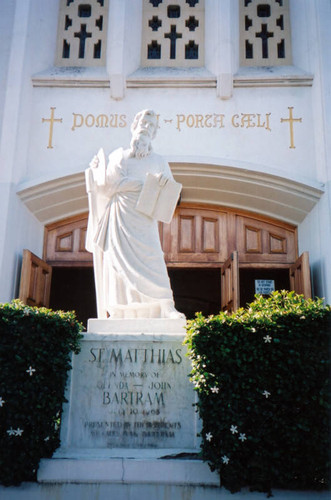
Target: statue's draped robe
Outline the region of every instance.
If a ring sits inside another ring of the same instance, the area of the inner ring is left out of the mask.
[[[162,309],[170,302],[173,306],[173,297],[159,237],[157,221],[137,211],[135,207],[147,173],[162,174],[168,178],[173,179],[169,166],[162,157],[153,153],[143,159],[130,158],[127,152],[121,148],[110,154],[104,184],[99,186],[94,180],[92,167],[87,171],[90,211],[87,235],[86,248],[94,254],[95,275],[97,292],[98,317],[106,317],[107,313],[112,317],[162,317]]]

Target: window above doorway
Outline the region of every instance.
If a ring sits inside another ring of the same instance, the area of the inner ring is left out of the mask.
[[[283,86],[304,87],[312,86],[313,76],[303,63],[306,53],[304,49],[305,39],[303,34],[307,28],[305,12],[295,1],[291,5],[291,0],[237,0],[238,38],[238,51],[236,57],[238,65],[234,75],[234,87],[279,87]]]
[[[56,66],[73,67],[83,67],[104,66],[106,61],[107,22],[108,18],[108,0],[60,0],[60,7],[58,23],[57,52],[56,50]]]
[[[291,50],[291,38],[289,12],[289,0],[240,0],[240,7],[239,11],[240,23],[240,64],[243,66],[274,66],[289,65],[292,63]]]
[[[204,0],[143,0],[142,50],[141,63],[143,67],[174,67],[178,68],[197,67],[202,67],[204,64]]]

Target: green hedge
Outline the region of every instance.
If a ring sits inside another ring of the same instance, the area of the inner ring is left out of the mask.
[[[202,432],[202,456],[220,475],[221,485],[234,492],[246,487],[258,491],[271,492],[271,488],[306,489],[322,489],[328,487],[329,445],[329,372],[330,306],[324,306],[322,300],[306,300],[301,296],[283,291],[273,293],[268,299],[258,295],[251,305],[230,315],[224,313],[206,318],[199,314],[188,323],[186,341],[193,367],[191,376],[199,396],[198,410],[203,423]]]
[[[76,321],[74,313],[56,312],[43,308],[28,307],[17,301],[7,304],[0,304],[0,483],[7,485],[14,485],[24,481],[35,480],[40,457],[49,457],[59,445],[59,425],[68,371],[71,367],[70,360],[72,351],[79,353],[79,342],[82,325]]]

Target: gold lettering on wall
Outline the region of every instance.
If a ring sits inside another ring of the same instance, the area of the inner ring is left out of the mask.
[[[295,147],[294,142],[294,125],[293,127],[294,122],[302,122],[302,118],[293,118],[293,107],[288,107],[289,111],[289,118],[282,118],[280,119],[281,123],[286,122],[290,123],[289,124],[290,132],[290,144],[289,148],[292,149],[296,148]]]
[[[269,120],[271,113],[266,113],[264,119],[261,118],[261,114],[244,113],[239,114],[234,114],[231,120],[232,126],[236,128],[240,127],[243,128],[263,128],[269,131],[271,131]]]
[[[205,114],[195,113],[179,113],[168,116],[157,115],[158,123],[158,128],[162,128],[176,130],[179,132],[187,132],[198,129],[202,134],[212,130],[222,133],[223,129],[232,129],[233,133],[240,130],[246,131],[251,134],[255,135],[257,131],[264,132],[271,132],[275,130],[275,120],[271,112],[263,113],[239,113],[230,114],[214,113],[210,112]],[[85,114],[73,111],[71,125],[69,117],[69,126],[72,132],[78,133],[84,129],[123,129],[129,126],[131,122],[131,117],[125,114],[117,113],[110,114],[106,112],[95,113],[89,112]],[[287,118],[285,117],[280,118],[280,123],[289,122],[290,142],[289,149],[295,149],[294,138],[294,123],[302,123],[302,118],[293,116],[293,106],[288,106],[289,114]],[[50,107],[50,117],[41,119],[42,123],[49,123],[49,135],[47,149],[53,149],[53,141],[54,123],[63,123],[63,118],[55,118],[55,113],[56,107]]]
[[[47,149],[53,149],[52,141],[53,139],[53,132],[54,122],[57,122],[62,123],[62,118],[58,119],[54,118],[54,112],[56,108],[55,107],[51,107],[50,110],[51,110],[51,114],[50,118],[42,118],[42,123],[49,122],[49,137]]]
[[[127,126],[127,118],[125,114],[112,114],[108,115],[104,114],[95,115],[90,113],[85,116],[79,113],[73,113],[73,121],[72,125],[71,130],[74,131],[78,128],[85,126],[89,128],[95,127],[100,128],[123,128]]]
[[[177,127],[176,125],[177,130],[181,131],[184,126],[190,128],[225,128],[224,122],[225,114],[213,114],[204,114],[206,115],[198,114],[176,114],[177,123]],[[169,121],[168,119],[163,121]]]

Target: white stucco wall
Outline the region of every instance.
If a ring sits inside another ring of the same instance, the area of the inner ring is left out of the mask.
[[[312,126],[315,138],[315,155],[316,175],[319,180],[324,183],[325,194],[314,209],[299,227],[299,248],[303,250],[309,250],[312,275],[315,294],[320,297],[325,297],[327,303],[331,303],[331,275],[330,256],[331,234],[331,128],[329,117],[331,106],[331,71],[330,62],[331,58],[330,31],[328,27],[331,23],[331,3],[324,0],[316,0],[307,4],[306,18],[307,20],[309,47],[307,47],[307,63],[309,63],[310,69],[314,74],[314,83],[312,89],[312,96],[313,118]]]
[[[316,296],[325,298],[326,303],[331,303],[331,268],[329,263],[330,257],[331,232],[330,217],[330,182],[327,187],[327,192],[317,205],[299,226],[298,231],[298,238],[299,252],[309,251],[310,264],[313,289]]]
[[[8,64],[10,53],[10,45],[14,14],[14,2],[5,1],[1,6],[0,27],[0,44],[1,48],[0,57],[0,122],[0,134],[1,134],[3,118],[4,102],[6,94],[6,84],[7,80]]]

